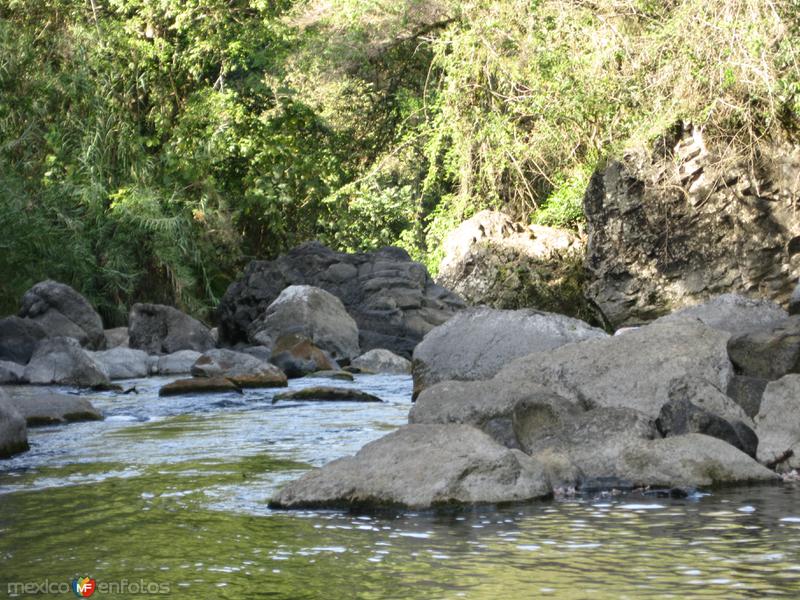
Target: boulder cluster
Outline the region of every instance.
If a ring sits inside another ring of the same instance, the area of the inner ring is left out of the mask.
[[[484,308],[468,309],[427,335],[414,352],[413,369],[416,399],[405,427],[364,447],[357,455],[336,461],[287,485],[273,499],[274,507],[362,507],[401,506],[421,508],[453,503],[498,503],[543,498],[569,490],[624,490],[638,488],[687,488],[774,481],[800,464],[800,335],[792,335],[799,320],[771,302],[726,294],[645,325],[611,335],[572,318],[531,310],[506,311]]]

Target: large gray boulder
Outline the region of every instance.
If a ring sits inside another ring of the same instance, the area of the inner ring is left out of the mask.
[[[412,364],[409,360],[385,349],[373,349],[356,358],[351,362],[351,366],[365,372],[408,375],[411,374]]]
[[[800,375],[792,374],[768,384],[764,393],[759,413],[755,418],[757,434],[759,438],[758,459],[765,464],[775,463],[776,468],[781,471],[800,468]]]
[[[579,320],[564,316],[527,309],[514,311],[498,310],[482,307],[462,311],[447,322],[431,331],[416,348],[413,355],[414,396],[425,388],[440,381],[451,380],[477,380],[490,378],[512,361],[535,352],[548,352],[569,343],[608,338],[606,333]]]
[[[151,374],[166,375],[176,375],[189,374],[193,366],[202,355],[201,353],[193,350],[183,350],[162,356],[151,356],[149,360]]]
[[[724,155],[725,145],[717,151],[698,128],[687,124],[673,127],[650,148],[626,149],[623,159],[605,161],[591,179],[584,198],[588,237],[586,294],[612,327],[639,324],[718,294],[737,293],[755,297],[765,297],[782,304],[788,300],[795,286],[798,269],[800,214],[790,201],[798,192],[797,172],[800,168],[800,146],[777,142],[761,144],[758,158],[752,162],[748,153],[736,165]]]
[[[24,376],[25,366],[15,362],[0,360],[0,384],[11,384],[24,383],[26,382]]]
[[[323,289],[338,297],[359,328],[359,344],[362,351],[378,348],[385,348],[408,358],[423,336],[434,327],[441,324],[464,306],[463,301],[453,293],[433,283],[424,266],[411,260],[406,252],[398,248],[386,248],[370,253],[347,254],[335,252],[316,242],[309,242],[272,261],[253,261],[247,267],[242,278],[230,286],[220,304],[218,311],[220,342],[232,346],[241,342],[249,342],[248,333],[253,322],[259,318],[284,289],[292,285],[312,285]]]
[[[788,316],[787,312],[774,302],[765,299],[755,298],[750,298],[737,294],[722,294],[702,303],[692,305],[660,318],[655,322],[667,322],[687,318],[698,319],[709,327],[736,335],[751,331],[774,327],[784,322]]]
[[[307,474],[283,488],[272,500],[271,506],[287,508],[320,507],[369,508],[397,506],[419,509],[455,503],[470,504],[524,501],[546,497],[552,492],[546,473],[538,463],[521,452],[503,447],[483,432],[466,425],[409,425],[365,446],[355,456],[340,459]]]
[[[143,350],[150,354],[169,354],[184,350],[193,350],[201,353],[215,347],[215,342],[208,328],[200,322],[173,307],[155,304],[134,304],[129,315],[129,344],[131,348]]]
[[[770,380],[778,379],[789,373],[800,373],[800,316],[793,316],[783,320],[732,337],[728,344],[728,350],[732,363],[742,375]]]
[[[91,353],[92,358],[98,363],[108,375],[111,380],[138,378],[146,377],[149,373],[149,355],[143,351],[119,346],[105,351],[100,351]]]
[[[0,459],[6,458],[29,449],[27,434],[27,429],[25,420],[14,407],[10,404],[4,391],[0,388]]]
[[[129,335],[127,327],[116,327],[118,328],[106,329],[104,332],[106,343],[106,348],[111,349],[119,347],[123,347],[125,348],[129,347]]]
[[[263,340],[264,332],[273,340],[277,340],[284,336],[293,334],[305,337],[318,347],[328,352],[336,360],[350,360],[360,355],[358,327],[339,299],[323,289],[307,285],[294,285],[286,288],[249,327],[248,334],[251,342],[258,343]]]
[[[103,416],[87,399],[74,395],[50,393],[37,388],[29,388],[21,390],[17,390],[13,393],[9,394],[8,401],[26,421],[28,427],[33,427],[62,424],[74,422],[103,420]]]
[[[65,337],[54,337],[43,340],[38,346],[25,370],[24,376],[31,384],[59,384],[83,387],[109,386],[109,379],[102,366],[86,351],[82,349],[77,339]]]
[[[191,374],[195,377],[218,378],[226,378],[238,386],[251,388],[258,387],[280,387],[288,385],[286,376],[278,367],[247,354],[225,349],[214,349],[208,351],[198,358],[191,368]]]
[[[657,323],[628,332],[624,335],[596,339],[565,345],[550,351],[534,353],[511,363],[498,373],[492,382],[505,389],[523,389],[532,383],[540,384],[587,409],[604,406],[629,408],[640,411],[651,418],[657,418],[663,404],[668,401],[669,388],[674,379],[693,377],[708,382],[717,390],[726,389],[733,373],[725,348],[729,334],[712,329],[695,320],[677,320],[673,322]]]
[[[19,316],[30,319],[41,325],[49,337],[69,337],[77,339],[82,346],[92,350],[98,350],[106,347],[102,319],[85,297],[69,286],[52,280],[46,280],[35,285],[23,295]]]
[[[14,362],[23,365],[27,364],[40,341],[49,335],[44,328],[36,321],[15,316],[10,316],[0,320],[0,360]]]

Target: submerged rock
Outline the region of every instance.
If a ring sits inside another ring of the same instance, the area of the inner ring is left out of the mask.
[[[143,350],[150,354],[170,354],[182,350],[191,350],[202,352],[214,348],[216,344],[208,328],[198,321],[173,307],[155,304],[134,304],[129,315],[129,344],[131,348]]]
[[[579,320],[559,315],[531,310],[508,311],[485,308],[476,308],[462,311],[443,325],[431,331],[415,349],[413,357],[414,392],[416,397],[424,388],[440,381],[451,380],[477,380],[490,378],[512,361],[535,352],[550,351],[569,343],[609,337],[606,333]]]
[[[383,402],[379,397],[351,388],[341,388],[325,386],[317,386],[284,392],[275,395],[273,399],[273,404],[282,401],[334,401],[338,402],[342,401],[351,402]]]
[[[356,358],[352,361],[350,366],[361,370],[361,372],[370,373],[410,374],[412,369],[412,363],[407,359],[385,349],[373,349]]]
[[[28,450],[29,446],[27,436],[27,429],[25,420],[19,413],[14,406],[9,403],[8,398],[4,391],[0,388],[0,459],[7,458],[11,456]]]
[[[15,316],[10,316],[0,320],[0,360],[26,365],[29,361],[40,341],[49,336],[44,328],[36,321]]]
[[[86,298],[69,286],[52,280],[46,280],[35,285],[23,295],[19,316],[32,320],[41,325],[48,337],[67,337],[76,339],[83,346],[91,350],[99,350],[105,348],[105,337],[101,318]]]
[[[109,378],[102,366],[87,352],[82,349],[77,339],[65,337],[54,337],[43,340],[38,346],[25,370],[24,376],[31,384],[59,384],[84,387],[110,386]]]
[[[354,381],[354,377],[352,373],[342,370],[333,370],[329,371],[317,371],[306,376],[312,378],[324,378],[341,380],[346,381]]]
[[[757,456],[760,462],[773,465],[782,472],[800,468],[800,375],[791,374],[767,385],[759,412],[755,419],[759,443]]]
[[[220,304],[218,312],[221,341],[229,345],[247,341],[249,328],[286,287],[293,285],[311,285],[321,288],[339,298],[359,328],[359,344],[362,351],[378,348],[385,348],[409,358],[415,346],[430,329],[441,324],[465,305],[455,294],[433,283],[424,266],[411,260],[406,252],[398,248],[386,248],[370,253],[348,254],[335,252],[316,242],[309,242],[272,261],[253,261],[248,265],[242,278],[230,286]]]
[[[252,322],[248,330],[248,339],[256,344],[265,332],[271,339],[276,340],[287,335],[295,335],[307,338],[316,346],[327,352],[336,360],[349,360],[359,355],[359,333],[356,323],[346,310],[339,298],[320,288],[307,285],[295,285],[286,287],[256,320]]]
[[[365,446],[353,457],[342,458],[307,474],[283,488],[272,500],[271,505],[278,508],[339,507],[354,509],[367,509],[385,507],[404,507],[420,509],[455,503],[472,504],[525,501],[550,496],[551,488],[543,468],[531,458],[518,451],[505,448],[477,429],[463,425],[409,425]]]
[[[20,393],[9,394],[9,401],[26,421],[28,427],[33,427],[62,424],[74,422],[103,420],[103,415],[87,400],[78,396],[52,393],[33,389]]]
[[[210,393],[219,393],[232,392],[241,393],[241,389],[234,383],[228,379],[220,377],[200,377],[196,378],[178,380],[161,387],[159,391],[159,396],[169,396],[199,394]]]

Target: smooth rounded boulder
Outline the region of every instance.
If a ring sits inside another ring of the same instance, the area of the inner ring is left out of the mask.
[[[535,352],[547,352],[571,343],[610,337],[605,332],[577,319],[530,309],[516,310],[498,310],[486,308],[476,308],[462,311],[442,325],[432,330],[415,349],[413,355],[414,397],[431,384],[447,380],[474,380],[489,379],[512,361]]]
[[[163,305],[137,303],[132,307],[129,317],[129,344],[131,348],[143,350],[150,354],[170,354],[183,350],[193,350],[201,353],[214,348],[216,344],[208,328],[197,320],[175,308]]]
[[[359,331],[355,321],[347,312],[340,299],[323,289],[307,285],[293,285],[284,289],[259,318],[254,321],[248,330],[250,341],[257,344],[266,333],[273,341],[287,335],[296,335],[306,337],[315,345],[328,353],[336,360],[350,360],[359,355]]]
[[[4,391],[0,388],[0,459],[8,458],[14,455],[29,450],[27,434],[27,428],[25,420],[14,407],[10,404]]]
[[[8,396],[8,401],[26,421],[28,427],[55,425],[85,421],[98,421],[105,417],[86,399],[76,395],[51,393],[37,388],[26,388],[17,390]]]
[[[201,353],[193,350],[183,350],[161,356],[151,356],[149,360],[151,374],[168,375],[176,375],[189,374],[194,364],[202,355]]]
[[[78,340],[81,345],[91,350],[102,350],[106,342],[103,327],[102,319],[86,298],[68,285],[50,280],[46,280],[35,285],[23,295],[19,316],[32,320],[41,325],[49,337],[69,337]]]
[[[159,396],[165,397],[170,396],[233,392],[242,394],[240,387],[228,379],[221,377],[198,377],[194,378],[177,380],[161,387],[159,391]]]
[[[85,350],[80,345],[77,339],[65,337],[54,337],[43,340],[38,346],[24,372],[24,377],[32,384],[58,384],[82,387],[91,387],[106,386],[110,384],[108,376],[101,365]]]
[[[108,350],[95,352],[91,353],[92,358],[99,363],[111,380],[139,378],[146,377],[149,373],[149,355],[143,351],[119,346]]]
[[[370,373],[377,373],[406,375],[411,374],[412,368],[412,363],[407,359],[385,349],[373,349],[356,358],[351,362],[351,366],[363,372]]]
[[[270,503],[274,508],[304,508],[333,507],[367,510],[388,507],[422,509],[453,504],[479,504],[529,501],[550,496],[551,488],[546,473],[538,463],[521,452],[506,448],[481,431],[467,425],[409,425],[367,445],[354,456],[339,459],[290,483],[277,493]]]
[[[40,341],[49,336],[44,328],[36,321],[15,316],[10,316],[0,320],[0,360],[26,365],[29,361]]]

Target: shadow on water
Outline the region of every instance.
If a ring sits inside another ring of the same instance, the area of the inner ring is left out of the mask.
[[[92,399],[107,416],[107,421],[34,430],[31,452],[2,463],[0,481],[0,589],[5,594],[9,582],[69,581],[77,575],[90,575],[99,582],[163,583],[173,598],[535,598],[751,598],[800,596],[800,488],[794,485],[734,489],[686,499],[659,499],[631,496],[587,498],[517,506],[358,515],[329,512],[283,512],[269,510],[266,502],[277,487],[311,467],[350,453],[406,420],[411,379],[399,377],[360,378],[359,388],[386,398],[384,405],[309,404],[272,408],[270,392],[246,393],[240,404],[220,405],[218,396],[159,400],[156,381],[137,382],[142,391],[136,398],[93,395]]]

